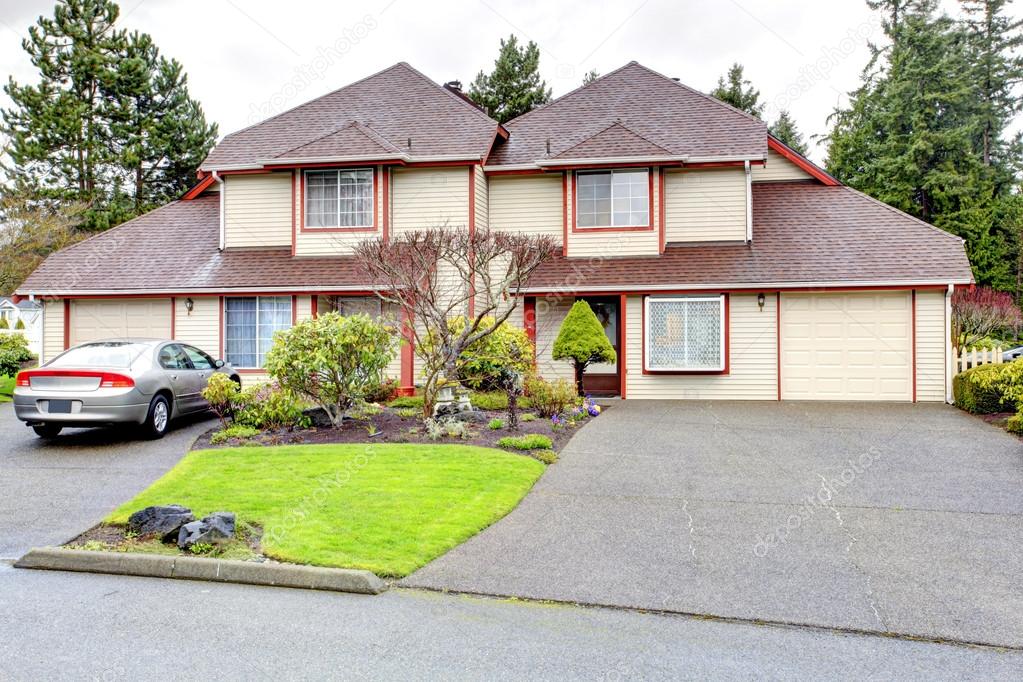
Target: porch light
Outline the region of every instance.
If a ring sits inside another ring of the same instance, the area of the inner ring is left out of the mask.
[[[187,312],[189,315],[193,311],[194,305],[194,301],[190,298],[186,298],[184,304]]]
[[[760,310],[762,311],[764,307],[765,303],[765,294],[761,292],[757,297],[757,303]]]

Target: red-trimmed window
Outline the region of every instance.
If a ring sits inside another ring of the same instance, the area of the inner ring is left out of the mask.
[[[726,367],[725,320],[726,308],[724,295],[706,296],[682,296],[646,297],[644,304],[645,370],[655,372],[723,372]]]
[[[237,368],[252,369],[262,368],[266,355],[273,343],[273,336],[276,331],[288,329],[292,327],[292,296],[259,296],[257,297],[225,297],[224,302],[224,336],[226,361]]]
[[[642,227],[650,227],[650,172],[648,168],[599,171],[578,171],[575,178],[575,226],[580,229]]]
[[[305,198],[304,228],[372,228],[375,224],[374,171],[371,167],[350,169],[308,170],[304,172]]]

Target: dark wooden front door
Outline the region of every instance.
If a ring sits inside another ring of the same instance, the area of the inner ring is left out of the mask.
[[[619,298],[615,297],[586,297],[587,301],[604,328],[606,334],[617,354],[621,353]],[[618,395],[620,390],[620,361],[612,365],[608,364],[591,366],[583,376],[583,385],[586,392],[595,395]]]

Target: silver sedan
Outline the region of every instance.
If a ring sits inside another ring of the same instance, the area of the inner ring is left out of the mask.
[[[241,381],[231,366],[190,345],[170,340],[135,339],[118,339],[88,343],[71,348],[39,368],[20,372],[15,380],[14,403],[17,417],[31,426],[40,437],[49,438],[56,437],[65,426],[79,427],[126,423],[141,425],[145,436],[160,439],[166,432],[172,418],[203,411],[209,407],[201,394],[213,373],[225,373],[236,381]]]

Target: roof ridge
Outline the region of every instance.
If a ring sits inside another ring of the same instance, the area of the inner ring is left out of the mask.
[[[965,244],[965,239],[903,211],[863,192],[847,185],[843,184],[838,184],[835,188],[843,188],[868,201],[877,204],[885,209],[902,217],[907,218],[946,237],[950,238],[961,243]]]
[[[729,104],[711,95],[702,92],[673,78],[667,76],[642,64],[635,62],[639,67],[688,91],[716,104],[731,110],[753,121],[766,125],[766,121]]]
[[[386,150],[401,153],[399,148],[367,125],[355,120],[350,120],[342,125],[323,134],[277,154],[274,158],[286,158],[285,155],[321,141],[338,134],[350,128],[354,128],[359,134]]]
[[[387,148],[394,152],[401,153],[401,149],[373,128],[370,124],[354,121],[354,124],[361,133],[372,141],[376,142],[386,149]]]
[[[620,120],[615,120],[610,124],[559,152],[553,158],[560,156],[590,141],[617,126],[646,142],[654,146],[668,154],[673,154],[670,150],[633,129]]]
[[[562,95],[513,119],[504,124],[506,128],[518,121],[526,118],[532,114],[550,107],[560,102],[584,89],[589,87],[623,70],[632,65],[640,65],[634,60],[595,79],[589,83],[585,83]]]

